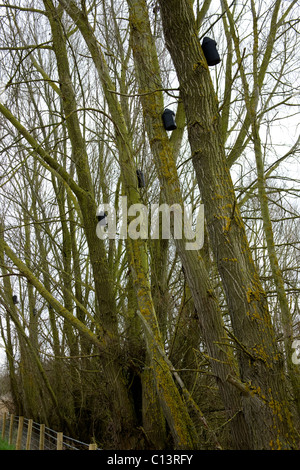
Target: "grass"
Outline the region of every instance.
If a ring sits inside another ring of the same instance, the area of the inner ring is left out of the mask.
[[[7,441],[3,440],[0,437],[0,450],[15,450],[15,447],[14,446],[9,444]]]

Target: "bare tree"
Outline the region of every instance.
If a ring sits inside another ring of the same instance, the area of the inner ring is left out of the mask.
[[[1,94],[0,187],[1,209],[0,265],[1,333],[6,349],[8,371],[16,411],[88,441],[93,436],[102,448],[163,449],[259,449],[296,448],[295,433],[299,418],[293,407],[298,403],[298,365],[293,363],[293,340],[299,336],[298,287],[299,270],[297,230],[299,219],[297,177],[283,172],[299,152],[298,132],[281,146],[277,141],[276,126],[293,121],[299,84],[294,53],[298,37],[297,2],[190,2],[186,0],[149,2],[142,0],[87,2],[45,0],[27,4],[5,1],[1,6]],[[171,239],[122,238],[120,234],[122,196],[126,196],[128,205],[168,204],[184,209],[190,203],[194,217],[200,204],[204,202],[205,224],[204,247],[186,251],[187,238],[177,239],[171,216]],[[100,203],[109,203],[117,213],[117,232],[115,238],[100,239],[97,235],[97,209]],[[216,68],[209,68],[201,46],[204,36],[215,37],[222,60]],[[174,110],[177,128],[169,133],[163,126],[162,113],[166,107]],[[137,169],[143,172],[144,184],[139,184]]]

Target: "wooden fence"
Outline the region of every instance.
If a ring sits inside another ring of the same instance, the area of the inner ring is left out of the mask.
[[[62,432],[57,432],[47,427],[43,424],[36,423],[31,419],[27,419],[21,416],[16,416],[12,414],[3,413],[2,418],[2,440],[6,440],[11,445],[15,446],[15,450],[98,450],[97,445],[94,443],[87,444],[71,438],[64,436]]]

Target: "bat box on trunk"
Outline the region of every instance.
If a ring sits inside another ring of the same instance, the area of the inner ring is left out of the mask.
[[[104,212],[99,212],[99,214],[97,214],[98,224],[99,222],[101,226],[103,226],[107,225],[107,214]]]
[[[136,173],[137,173],[138,183],[138,187],[141,188],[145,187],[145,181],[143,172],[141,170],[137,170]]]
[[[212,66],[216,65],[221,62],[220,61],[220,57],[216,47],[217,42],[208,37],[204,37],[202,44],[202,46],[203,52],[207,62],[208,66]]]
[[[173,130],[177,128],[177,126],[175,120],[175,114],[172,110],[168,109],[165,109],[162,115],[162,116],[164,127],[167,131]]]

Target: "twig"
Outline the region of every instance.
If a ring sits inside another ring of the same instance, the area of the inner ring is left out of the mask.
[[[225,14],[227,10],[227,7],[222,14],[215,20],[203,34],[199,39],[201,40],[210,30]],[[231,4],[230,5],[229,4],[228,11],[231,7],[235,2],[235,0],[233,0]]]

